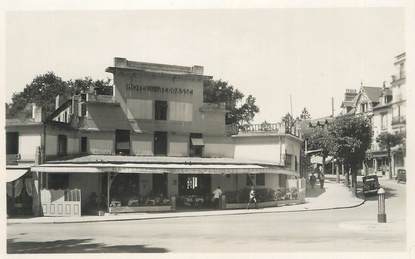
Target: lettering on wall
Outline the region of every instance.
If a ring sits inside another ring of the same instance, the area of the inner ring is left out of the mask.
[[[127,84],[127,90],[131,91],[155,93],[167,94],[186,95],[193,95],[193,89],[179,88],[172,88],[156,86],[147,86],[135,84]]]

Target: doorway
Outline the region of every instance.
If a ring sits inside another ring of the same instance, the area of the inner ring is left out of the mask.
[[[167,197],[167,173],[162,173],[164,174],[153,174],[152,185],[153,194],[157,196],[163,195],[161,196],[166,197]]]

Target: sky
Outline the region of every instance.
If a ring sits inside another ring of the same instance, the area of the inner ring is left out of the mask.
[[[305,106],[313,118],[331,115],[331,97],[338,112],[346,88],[359,89],[361,83],[370,86],[382,86],[383,81],[389,81],[396,71],[393,65],[395,56],[405,51],[404,8],[385,8],[322,8],[199,10],[86,11],[20,11],[8,12],[6,16],[6,102],[10,101],[13,93],[20,91],[37,75],[52,71],[66,80],[88,76],[97,79],[113,78],[111,74],[105,72],[105,68],[112,65],[114,57],[124,57],[129,60],[189,66],[196,65],[204,66],[206,74],[227,81],[246,95],[251,94],[255,97],[260,110],[254,122],[259,123],[263,121],[276,122],[290,110],[290,96],[291,94],[293,115],[298,115]]]

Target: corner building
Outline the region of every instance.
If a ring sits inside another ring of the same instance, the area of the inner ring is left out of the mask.
[[[112,213],[172,210],[183,207],[199,208],[212,206],[211,197],[212,192],[220,185],[225,196],[221,208],[235,208],[247,205],[240,201],[240,192],[252,186],[276,203],[278,199],[291,203],[300,202],[299,189],[303,188],[299,180],[299,161],[302,139],[298,132],[285,132],[284,125],[273,124],[265,128],[259,125],[253,125],[242,132],[229,133],[225,124],[225,104],[203,103],[203,81],[212,78],[203,74],[203,67],[197,66],[189,67],[129,61],[124,58],[114,58],[114,65],[105,70],[113,75],[114,87],[112,96],[100,95],[94,92],[82,93],[63,103],[57,96],[55,112],[43,122],[44,126],[40,146],[45,161],[30,167],[34,191],[38,190],[40,194],[33,196],[33,210],[36,215],[62,216],[86,214],[101,210]],[[8,128],[19,136],[24,137],[17,126]],[[269,190],[273,190],[276,195],[269,197]]]

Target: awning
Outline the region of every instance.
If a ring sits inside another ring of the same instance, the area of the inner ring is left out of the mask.
[[[18,179],[28,172],[28,169],[6,169],[6,180],[7,182],[11,182],[16,180]]]
[[[228,164],[224,165],[210,164],[134,164],[130,163],[118,164],[100,163],[102,164],[45,164],[32,167],[30,171],[53,173],[106,173],[110,172],[119,173],[159,174],[165,173],[182,174],[253,174],[266,173],[281,174],[299,176],[297,172],[286,169],[282,167],[268,167],[257,165],[248,165]]]
[[[191,138],[191,142],[193,146],[204,146],[204,143],[203,138]]]

